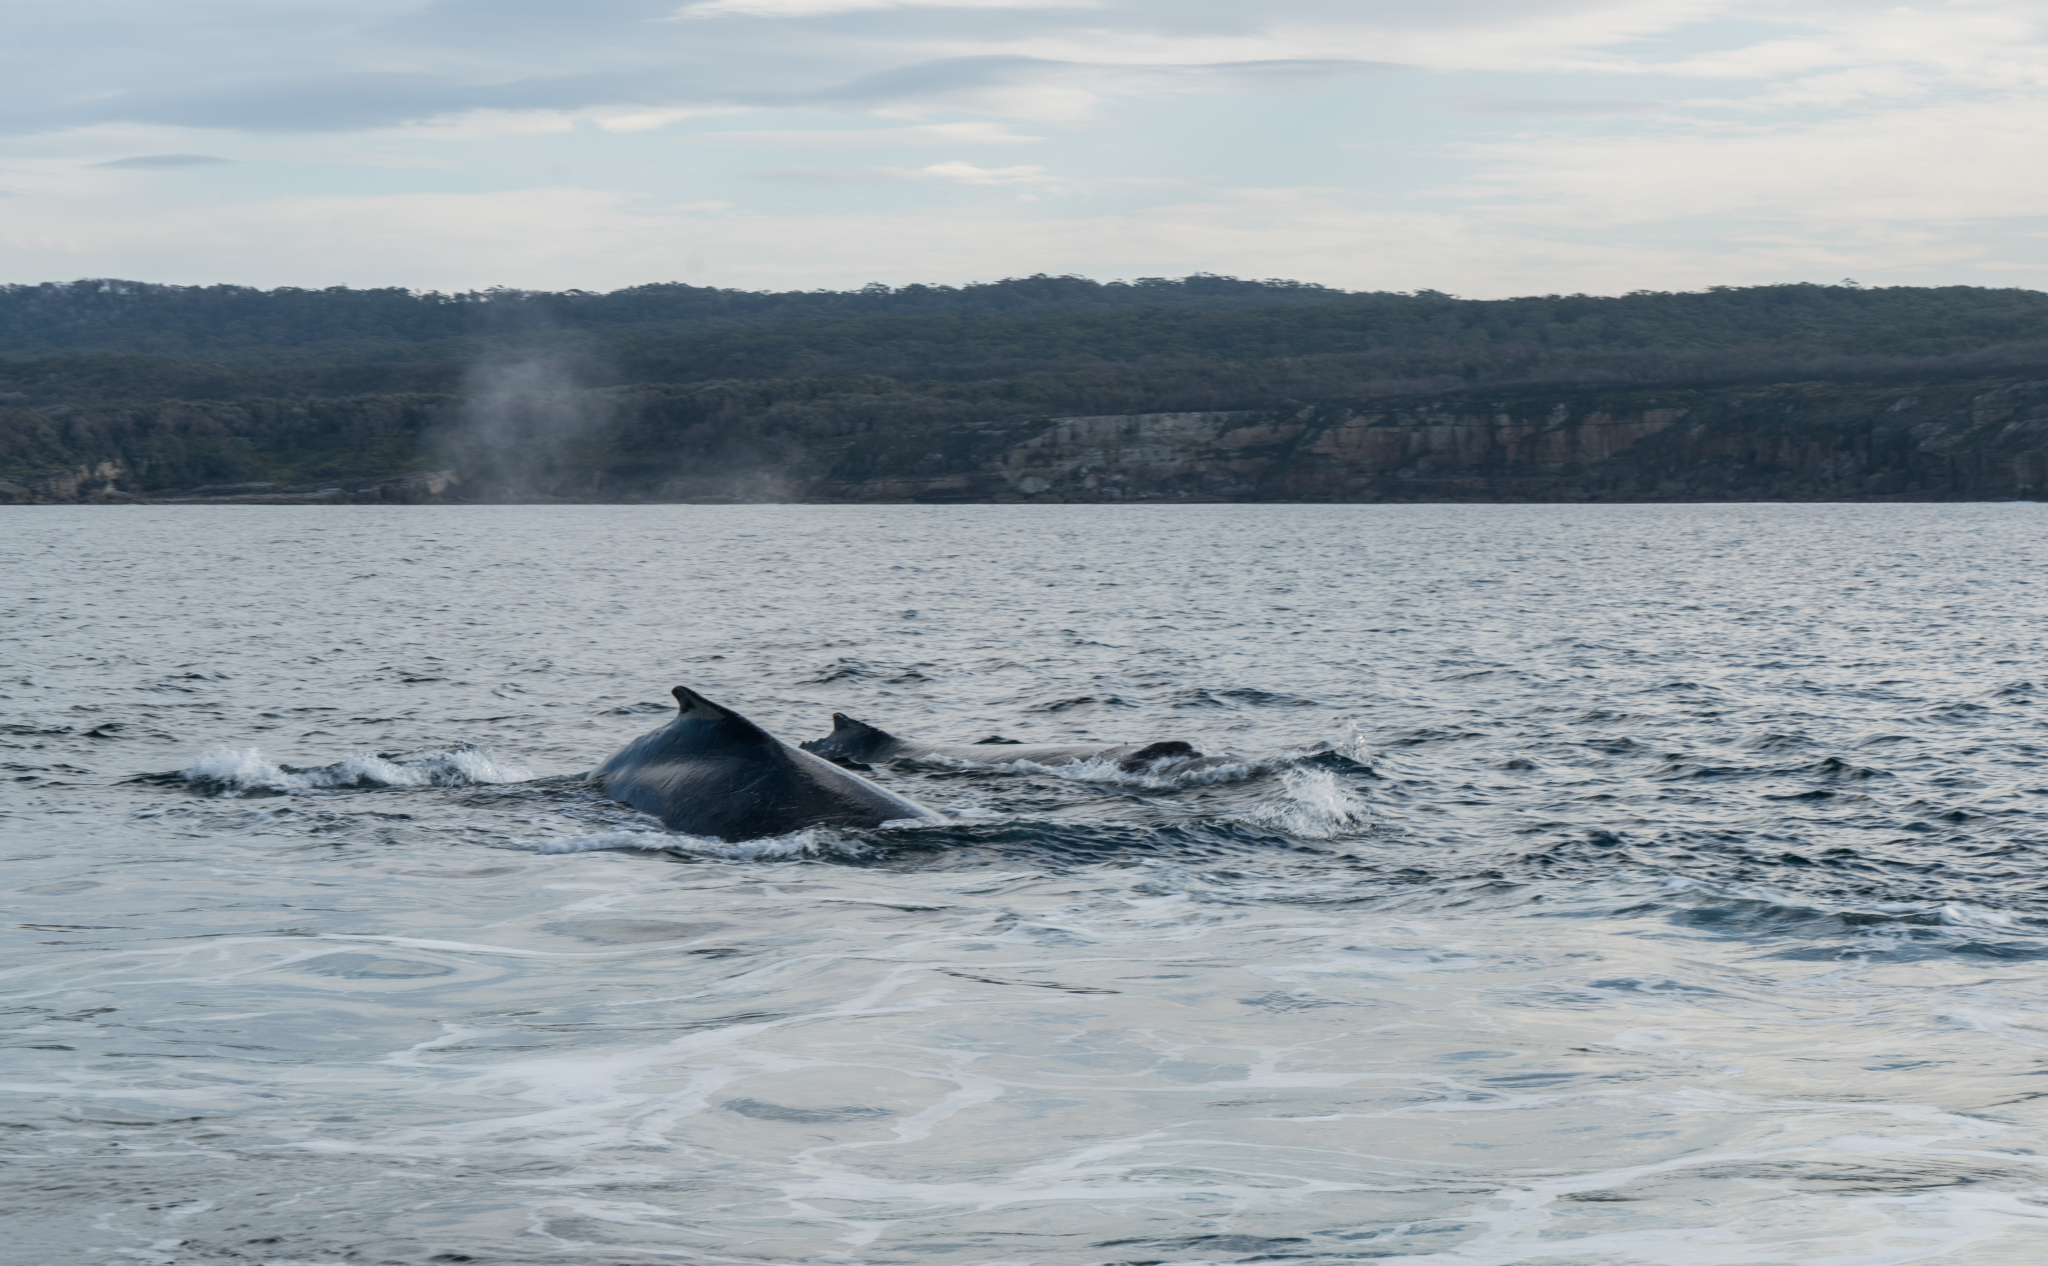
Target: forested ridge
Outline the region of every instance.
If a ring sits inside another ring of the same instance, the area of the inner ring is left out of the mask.
[[[1470,301],[1439,293],[1348,292],[1306,283],[1199,276],[1122,283],[1042,276],[963,286],[872,286],[852,292],[748,292],[671,283],[599,293],[496,290],[452,294],[386,289],[263,290],[232,286],[173,286],[111,280],[0,286],[0,358],[125,353],[247,367],[453,361],[545,349],[612,357],[656,371],[693,372],[706,365],[860,361],[866,367],[1013,360],[1124,360],[1169,354],[1243,359],[1408,348],[1545,348],[1703,351],[1791,344],[1852,354],[1921,356],[2048,339],[2048,294],[2019,289],[1783,285],[1599,297],[1578,294]]]
[[[1058,417],[1295,412],[1330,419],[1343,409],[1508,415],[1500,400],[1547,398],[1545,417],[1593,416],[1625,392],[1719,392],[1720,404],[1687,406],[1733,427],[1761,388],[1830,383],[1821,396],[1780,393],[1791,413],[1818,408],[1837,431],[1892,388],[1944,400],[2048,377],[2048,295],[2029,290],[1795,285],[1478,300],[1199,275],[1116,284],[1045,275],[983,284],[772,293],[665,284],[609,292],[321,290],[170,286],[99,280],[0,289],[0,499],[58,500],[230,485],[372,482],[436,469],[478,499],[795,495],[883,480],[877,460],[993,461],[990,436],[1017,444]],[[1932,495],[1968,495],[1952,461],[1947,483],[1904,484]],[[2010,424],[1999,438],[1973,429],[1971,444],[2027,444]]]

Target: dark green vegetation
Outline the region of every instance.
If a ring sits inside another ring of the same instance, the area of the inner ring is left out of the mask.
[[[2018,289],[1788,286],[1481,301],[1203,276],[1109,284],[1041,276],[981,285],[772,294],[662,284],[595,293],[252,290],[100,281],[0,288],[0,500],[73,500],[228,485],[339,485],[345,498],[1053,497],[1645,497],[2034,495],[2032,405],[1995,428],[1959,422],[1979,398],[2048,375],[2048,294]],[[1017,473],[1049,453],[1051,418],[1190,412],[1312,420],[1255,459],[1216,429],[1202,479],[1167,473],[1161,452],[1196,443],[1185,427],[1148,430],[1149,474],[1112,475],[1099,440],[1056,459],[1100,477]],[[1455,456],[1389,435],[1449,426],[1465,436]],[[1611,420],[1675,409],[1689,422],[1636,429]],[[1588,427],[1646,448],[1562,443]],[[1944,422],[1898,406],[1906,398],[1945,402]],[[1718,462],[1704,484],[1671,463]],[[429,486],[394,476],[453,471]]]
[[[107,280],[0,287],[0,355],[16,357],[121,352],[248,366],[467,361],[494,351],[582,351],[644,343],[665,351],[669,340],[732,327],[819,327],[828,343],[846,323],[888,318],[956,322],[1142,310],[1221,311],[1289,304],[1354,300],[1348,293],[1294,282],[1251,282],[1215,277],[1112,283],[1044,276],[962,287],[869,287],[860,291],[761,293],[672,284],[648,285],[607,293],[494,290],[451,295],[395,289],[260,290],[233,286],[185,287]]]

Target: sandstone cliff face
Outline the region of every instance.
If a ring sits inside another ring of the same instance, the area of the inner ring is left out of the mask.
[[[1814,387],[1505,400],[1404,402],[1302,409],[1060,418],[986,446],[943,469],[904,469],[852,478],[835,469],[810,485],[812,496],[835,500],[1022,501],[1196,500],[1393,501],[2031,498],[2048,494],[2048,383],[2022,383],[1978,393],[1877,391]]]
[[[1009,486],[1025,496],[1055,495],[1068,498],[1191,497],[1206,499],[1248,499],[1258,497],[1268,467],[1301,439],[1307,427],[1299,418],[1249,413],[1218,412],[1065,418],[1003,455],[1003,474]]]

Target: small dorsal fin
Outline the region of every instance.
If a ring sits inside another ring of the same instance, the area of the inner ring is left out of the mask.
[[[878,728],[841,713],[835,712],[832,717],[834,725],[831,737],[840,739],[859,738],[866,740],[892,741],[895,737]]]
[[[832,714],[833,728],[827,737],[798,744],[802,749],[841,764],[845,764],[886,758],[886,754],[900,743],[895,737],[877,728],[836,711]]]

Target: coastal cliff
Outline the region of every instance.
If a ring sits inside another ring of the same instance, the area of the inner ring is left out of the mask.
[[[48,445],[72,460],[0,477],[0,503],[187,502],[415,503],[457,501],[826,501],[830,502],[1926,500],[2032,498],[2048,495],[2048,380],[1910,384],[1824,384],[1623,392],[1580,389],[1395,398],[1279,408],[947,419],[938,409],[896,424],[854,410],[706,412],[705,393],[656,388],[607,389],[527,399],[527,426],[478,431],[475,411],[448,397],[222,405],[66,411],[43,422]],[[195,485],[191,471],[223,471],[226,477]],[[250,436],[257,416],[282,424]]]
[[[1006,433],[982,432],[979,446],[945,448],[945,432],[856,439],[806,491],[816,500],[1063,501],[1164,500],[1245,501],[1921,500],[2037,497],[2048,493],[2048,382],[1922,387],[1916,391],[1819,385],[1617,395],[1598,393],[1543,394],[1503,400],[1439,399],[1305,407],[1296,410],[1187,412],[1061,418]]]

